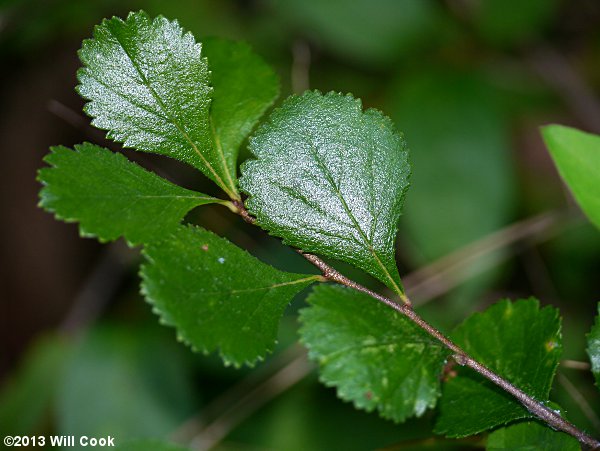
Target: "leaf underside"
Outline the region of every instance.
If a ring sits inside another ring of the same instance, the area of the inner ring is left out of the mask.
[[[251,365],[272,350],[276,340],[279,321],[287,305],[298,292],[320,278],[316,276],[286,273],[265,264],[223,238],[201,228],[180,226],[168,239],[147,245],[142,252],[148,261],[141,267],[142,291],[164,323],[177,327],[178,338],[198,350],[210,352],[218,349],[225,363],[239,366],[245,363]]]
[[[456,328],[452,336],[453,340],[475,359],[515,385],[533,398],[543,401],[547,401],[553,378],[562,352],[561,324],[558,310],[551,307],[539,308],[539,302],[534,299],[512,301],[505,300],[497,303],[484,312],[474,314]],[[470,369],[457,367],[457,375],[444,384],[439,416],[433,432],[451,437],[462,437],[475,434],[520,418],[527,418],[532,416],[518,401]]]
[[[376,302],[366,294],[340,286],[321,285],[314,288],[308,299],[309,307],[301,311],[301,340],[309,348],[309,357],[320,364],[320,379],[327,385],[336,387],[338,396],[347,401],[352,401],[357,408],[369,411],[377,410],[382,417],[399,422],[415,415],[420,416],[429,408],[434,407],[440,394],[440,377],[448,352],[436,341],[403,316]]]
[[[285,243],[303,250],[348,262],[364,270],[380,280],[398,293],[403,293],[395,261],[395,239],[410,170],[407,158],[408,153],[404,140],[387,117],[373,109],[363,111],[360,100],[333,92],[323,95],[316,91],[309,91],[300,96],[292,96],[272,113],[267,123],[260,127],[250,141],[250,150],[256,158],[242,165],[241,189],[248,194],[247,208],[257,219],[260,226],[283,239]]]
[[[215,198],[179,187],[144,169],[121,154],[85,142],[72,150],[61,146],[52,148],[45,160],[52,167],[40,169],[38,179],[45,185],[40,194],[40,206],[52,212],[59,218],[69,222],[78,221],[82,236],[94,236],[103,241],[111,241],[123,236],[129,243],[138,244],[155,240],[177,227],[187,212],[196,206],[224,202]]]

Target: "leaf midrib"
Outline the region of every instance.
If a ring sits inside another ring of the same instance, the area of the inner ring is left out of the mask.
[[[333,176],[319,156],[314,143],[310,142],[309,145],[310,151],[327,181],[332,187],[334,191],[341,203],[344,210],[358,231],[364,242],[364,244],[375,260],[377,264],[381,269],[386,277],[393,286],[394,291],[400,295],[403,293],[400,289],[391,275],[380,259],[374,249],[372,244],[360,226],[360,225],[350,209],[342,194],[334,180]]]
[[[215,178],[215,180],[220,187],[232,198],[236,199],[240,196],[236,194],[235,189],[230,190],[212,166],[199,150],[194,142],[181,124],[179,124],[167,109],[160,97],[152,87],[149,81],[145,75],[141,70],[119,37],[109,27],[109,31],[121,48],[140,77],[142,82],[169,120],[175,126],[192,148]]]
[[[220,139],[219,135],[217,133],[211,116],[209,120],[211,131],[217,152],[220,158],[224,172],[230,184],[231,189],[236,193],[235,184],[232,177],[231,172],[228,167],[225,155]]]
[[[321,280],[321,276],[317,275],[312,275],[314,276],[310,276],[292,281],[279,283],[263,287],[245,289],[231,290],[227,290],[207,292],[202,292],[203,295],[211,295],[226,294],[230,295],[235,294],[253,292],[268,291],[277,288],[304,283],[310,281],[316,281]]]

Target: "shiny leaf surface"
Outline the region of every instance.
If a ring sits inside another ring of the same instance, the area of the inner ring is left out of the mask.
[[[258,224],[272,234],[283,238],[285,243],[303,250],[349,262],[376,277],[398,293],[403,292],[395,261],[395,238],[405,192],[408,187],[409,168],[406,144],[389,119],[374,109],[363,111],[360,100],[333,92],[323,95],[315,90],[299,96],[290,97],[251,138],[250,149],[256,158],[245,163],[242,168],[241,188],[250,196],[246,203],[248,210],[257,218]]]
[[[79,93],[88,101],[85,110],[93,119],[92,124],[107,131],[109,137],[138,150],[166,155],[194,166],[214,181],[232,197],[237,197],[234,176],[227,165],[221,148],[214,146],[209,116],[211,86],[207,61],[201,54],[201,47],[190,33],[185,33],[176,21],[171,22],[161,16],[152,20],[145,12],[129,13],[125,21],[116,17],[104,21],[94,29],[94,37],[83,42],[79,55],[84,66],[78,71]]]

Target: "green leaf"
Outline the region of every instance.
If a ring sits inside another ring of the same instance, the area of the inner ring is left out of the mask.
[[[230,174],[237,175],[237,159],[240,146],[265,112],[273,103],[279,95],[279,81],[275,72],[244,43],[213,38],[204,41],[204,52],[208,60],[211,73],[213,92],[210,113],[214,144],[223,156]]]
[[[128,325],[96,328],[85,337],[76,350],[70,362],[65,366],[56,407],[58,434],[67,435],[98,437],[109,435],[115,437],[115,444],[138,438],[161,438],[167,436],[193,414],[198,405],[194,402],[195,394],[192,385],[192,376],[186,360],[187,353],[164,333],[163,328],[151,329]]]
[[[536,421],[530,422],[523,422],[496,430],[490,434],[487,440],[486,451],[516,450],[521,451],[535,451],[539,450],[550,451],[580,451],[581,447],[575,438],[562,432],[552,430],[551,428]]]
[[[232,198],[239,198],[235,184],[235,173],[231,173],[220,148],[213,147],[209,113],[211,88],[209,84],[210,73],[206,59],[201,56],[201,47],[190,33],[185,33],[176,21],[171,22],[161,16],[152,20],[144,11],[129,14],[126,21],[116,17],[104,21],[94,29],[94,38],[83,41],[79,55],[84,66],[78,71],[79,93],[89,101],[84,110],[93,118],[92,124],[107,131],[109,137],[138,150],[166,155],[185,162],[197,168],[214,181]]]
[[[581,208],[595,226],[600,228],[600,136],[583,132],[572,128],[559,125],[551,125],[542,128],[542,135],[561,176],[569,187]]]
[[[237,366],[246,363],[250,365],[272,350],[276,339],[280,317],[295,294],[321,277],[316,275],[310,276],[283,272],[263,263],[238,247],[208,231],[192,226],[179,228],[169,239],[146,246],[143,252],[149,262],[141,267],[142,291],[165,323],[177,327],[178,337],[195,348],[208,353],[218,349],[226,364],[232,363]]]
[[[196,206],[213,203],[227,204],[226,202],[203,194],[184,189],[165,180],[130,161],[123,155],[86,142],[72,150],[61,146],[52,148],[44,160],[53,167],[41,169],[38,178],[45,185],[40,194],[42,207],[68,222],[79,221],[81,234],[85,236],[96,236],[102,241],[109,241],[124,236],[129,243],[138,244],[156,240],[177,226],[189,210]]]
[[[301,339],[309,350],[309,357],[320,364],[320,379],[328,386],[335,386],[339,397],[354,403],[355,407],[369,411],[377,410],[382,417],[400,422],[414,415],[420,416],[429,408],[434,407],[440,394],[440,375],[449,353],[436,341],[399,313],[379,303],[363,293],[345,287],[326,285],[315,288],[308,299],[310,307],[301,311]]]
[[[503,300],[481,313],[476,313],[456,328],[452,336],[453,340],[474,358],[534,398],[543,401],[547,400],[555,372],[562,352],[561,323],[558,310],[552,307],[539,308],[539,302],[534,299],[513,301]],[[440,404],[440,412],[434,432],[451,437],[461,437],[478,433],[513,420],[532,416],[518,401],[469,368],[457,368],[458,375],[445,383]]]
[[[411,190],[402,219],[402,236],[406,235],[414,245],[410,248],[412,260],[419,265],[437,259],[497,230],[510,220],[514,203],[514,184],[510,153],[510,130],[499,110],[494,92],[480,75],[448,72],[423,72],[401,81],[391,107],[396,122],[410,140],[412,165]]]
[[[441,12],[440,5],[430,0],[354,0],[350,2],[343,0],[270,0],[284,18],[318,43],[319,47],[323,46],[343,56],[369,64],[388,63],[395,61],[410,52],[420,48],[424,42],[429,42],[439,36]]]
[[[586,335],[587,341],[587,351],[591,364],[591,369],[596,381],[596,386],[600,388],[600,302],[597,307],[598,311],[598,314],[595,318],[594,324],[590,332]]]
[[[360,100],[333,92],[323,95],[315,90],[299,96],[290,97],[251,138],[250,149],[257,159],[248,161],[242,166],[241,189],[250,196],[246,204],[250,212],[257,218],[258,224],[272,234],[283,238],[284,243],[301,249],[348,262],[370,273],[398,293],[403,292],[395,261],[395,238],[405,192],[408,187],[409,165],[407,159],[408,152],[403,137],[397,132],[388,118],[378,111],[370,109],[363,113]]]
[[[505,45],[526,44],[540,38],[542,33],[552,22],[557,11],[559,11],[560,2],[556,0],[530,0],[523,2],[516,0],[487,0],[478,4],[471,5],[473,10],[467,13],[472,19],[474,27],[488,40],[495,44]]]
[[[189,448],[183,447],[179,445],[157,440],[147,439],[133,440],[122,443],[117,443],[117,439],[115,439],[115,451],[149,451],[147,450],[156,451],[189,451]]]

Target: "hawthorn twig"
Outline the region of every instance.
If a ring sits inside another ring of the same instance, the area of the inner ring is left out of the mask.
[[[374,292],[342,275],[319,258],[311,254],[302,254],[306,259],[320,269],[326,279],[349,287],[365,293],[392,308],[405,316],[422,329],[440,342],[454,353],[453,358],[459,365],[469,367],[513,396],[531,413],[553,428],[567,433],[575,437],[582,443],[594,449],[600,448],[600,442],[585,433],[563,418],[556,412],[530,396],[473,358],[439,331],[424,320],[409,306],[395,302],[391,299]]]
[[[536,400],[473,358],[461,348],[419,316],[409,304],[401,304],[387,297],[377,293],[346,277],[315,255],[298,250],[303,257],[320,270],[324,278],[328,280],[362,292],[402,314],[454,353],[452,357],[459,365],[469,367],[514,397],[532,414],[553,428],[571,435],[581,443],[593,449],[600,449],[600,442],[579,429],[571,423],[560,416],[560,414]],[[242,201],[233,201],[238,210],[238,214],[247,222],[255,225],[256,219],[249,214]]]
[[[283,392],[255,390],[259,385],[265,385],[274,373],[273,368],[279,371],[294,365],[299,356],[295,345],[267,362],[259,371],[260,375],[254,372],[236,384],[203,408],[202,412],[187,420],[170,436],[175,443],[189,443],[193,441],[206,444],[204,440],[192,439],[204,435],[208,425],[217,421],[228,424],[230,430],[218,428],[221,433],[219,440],[212,440],[213,447],[219,443],[237,426],[255,411]],[[425,303],[430,299],[420,295],[419,289],[414,290],[413,285],[426,289],[427,284],[437,278],[437,272],[449,274],[465,266],[476,264],[477,258],[495,250],[508,246],[519,240],[530,238],[542,234],[544,238],[535,238],[526,242],[533,243],[546,238],[555,232],[549,233],[549,229],[562,229],[566,223],[563,213],[551,212],[538,215],[515,223],[470,244],[442,258],[403,277],[403,282],[407,295],[415,300],[413,305]],[[589,363],[564,360],[560,364],[566,368],[589,369]],[[249,394],[245,398],[244,417],[240,416],[234,407],[245,394]],[[436,295],[442,294],[454,286],[454,283],[440,283]],[[230,421],[227,415],[236,415],[236,421]],[[458,282],[461,278],[453,278],[453,282]],[[311,370],[306,368],[305,378]],[[245,235],[245,240],[251,239],[249,235]],[[249,222],[253,219],[248,215]],[[304,378],[298,378],[297,383]],[[218,215],[221,211],[214,211]],[[553,218],[552,222],[547,220]]]

